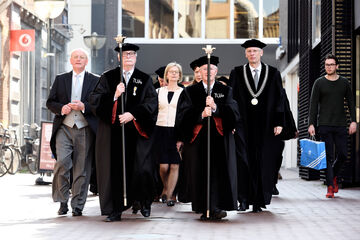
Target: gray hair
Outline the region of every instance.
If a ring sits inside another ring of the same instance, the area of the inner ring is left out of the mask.
[[[75,51],[80,51],[84,53],[86,55],[87,59],[89,59],[89,55],[87,51],[85,49],[81,48],[77,48],[73,49],[70,53],[70,58]]]

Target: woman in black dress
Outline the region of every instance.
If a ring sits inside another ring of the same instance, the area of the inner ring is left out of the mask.
[[[177,62],[171,62],[166,67],[164,75],[164,78],[168,85],[157,89],[159,106],[158,107],[159,111],[155,129],[156,138],[155,147],[155,155],[160,166],[160,176],[163,184],[163,188],[161,196],[163,202],[167,202],[167,206],[174,206],[176,201],[172,198],[175,187],[177,183],[179,172],[179,164],[181,160],[176,147],[176,140],[174,126],[175,125],[176,111],[179,97],[183,89],[178,84],[182,78],[182,68]]]

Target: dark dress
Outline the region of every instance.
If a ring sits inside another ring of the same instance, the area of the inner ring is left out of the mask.
[[[234,68],[231,72],[229,81],[234,93],[234,98],[238,104],[243,126],[244,137],[247,150],[246,152],[250,170],[250,192],[248,198],[250,204],[265,208],[265,206],[271,203],[272,191],[274,184],[274,175],[279,157],[282,151],[283,142],[279,136],[274,136],[274,127],[279,126],[284,126],[284,114],[282,96],[282,85],[280,73],[275,67],[268,66],[268,71],[266,84],[262,93],[257,97],[258,101],[258,105],[252,105],[251,100],[253,99],[246,85],[244,75],[244,66],[240,66]],[[253,78],[247,63],[246,68],[246,74],[251,88],[256,92]],[[266,65],[262,63],[262,69],[259,80],[258,89],[261,87],[265,79],[266,71]]]
[[[154,156],[157,160],[158,165],[159,164],[179,164],[181,160],[178,152],[176,146],[176,142],[175,131],[174,127],[155,126],[155,130],[154,133],[155,137],[154,148]],[[170,104],[171,101],[173,96],[174,96],[174,92],[168,92],[168,103]]]
[[[216,112],[211,116],[210,127],[211,136],[210,149],[210,211],[218,209],[225,210],[233,210],[237,209],[237,184],[236,163],[234,139],[231,131],[235,128],[235,123],[238,121],[239,115],[236,102],[232,99],[232,89],[216,81],[211,94],[217,106]],[[207,118],[202,119],[201,114],[205,106],[207,96],[202,81],[200,83],[187,87],[180,96],[175,127],[179,139],[189,145],[188,153],[192,155],[191,161],[184,170],[185,173],[190,171],[191,181],[187,182],[187,186],[182,187],[191,187],[190,199],[192,203],[193,211],[205,213],[206,209],[207,169]],[[197,135],[194,130],[201,128]],[[181,189],[180,192],[186,192]]]
[[[118,116],[121,110],[120,97],[119,99],[115,121],[112,125],[112,114],[114,102],[114,96],[116,88],[120,81],[120,67],[103,73],[96,88],[90,97],[90,102],[93,112],[99,119],[99,123],[96,142],[96,157],[98,190],[99,194],[101,213],[103,215],[108,215],[114,212],[120,212],[126,209],[132,205],[134,201],[149,202],[153,201],[155,188],[154,177],[155,165],[151,157],[151,141],[149,137],[154,127],[157,114],[157,95],[153,86],[150,76],[135,68],[127,86],[124,98],[125,102],[125,112],[129,112],[134,116],[135,120],[125,124],[126,173],[126,178],[127,198],[128,204],[124,207],[123,197],[122,138],[121,140],[122,130],[119,121]]]

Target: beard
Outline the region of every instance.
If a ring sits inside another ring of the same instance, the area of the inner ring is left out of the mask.
[[[335,70],[333,71],[326,71],[327,75],[329,76],[333,76],[337,74]]]

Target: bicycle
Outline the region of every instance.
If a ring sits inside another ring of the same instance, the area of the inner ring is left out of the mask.
[[[29,171],[33,174],[37,174],[39,167],[38,155],[39,141],[39,133],[41,128],[35,123],[33,123],[32,126],[28,125],[29,124],[24,124],[24,130],[23,129],[25,143],[22,147],[23,158],[22,159],[25,163]],[[26,125],[27,129],[25,129]]]
[[[14,129],[10,128],[9,132],[10,132],[9,136],[9,140],[10,144],[7,145],[11,148],[11,149],[13,152],[13,160],[11,165],[7,172],[12,175],[13,175],[19,170],[21,162],[21,158],[20,157],[18,157],[22,155],[18,153],[18,149],[19,151],[17,139],[16,129]]]
[[[10,134],[9,136],[8,131],[0,122],[0,140],[1,138],[0,147],[0,177],[4,176],[8,171],[11,167],[13,162],[13,153],[11,149],[8,145],[7,143],[10,138]]]
[[[37,148],[39,140],[38,135],[39,130],[40,132],[40,127],[35,123],[32,127],[28,124],[24,124],[23,129],[23,136],[25,141],[24,145],[20,147],[18,141],[17,136],[14,130],[13,141],[10,147],[14,150],[13,167],[7,171],[11,174],[15,174],[19,169],[19,165],[22,168],[26,166],[30,173],[37,174],[38,169],[37,152]],[[34,128],[36,136],[32,138],[30,132]]]

